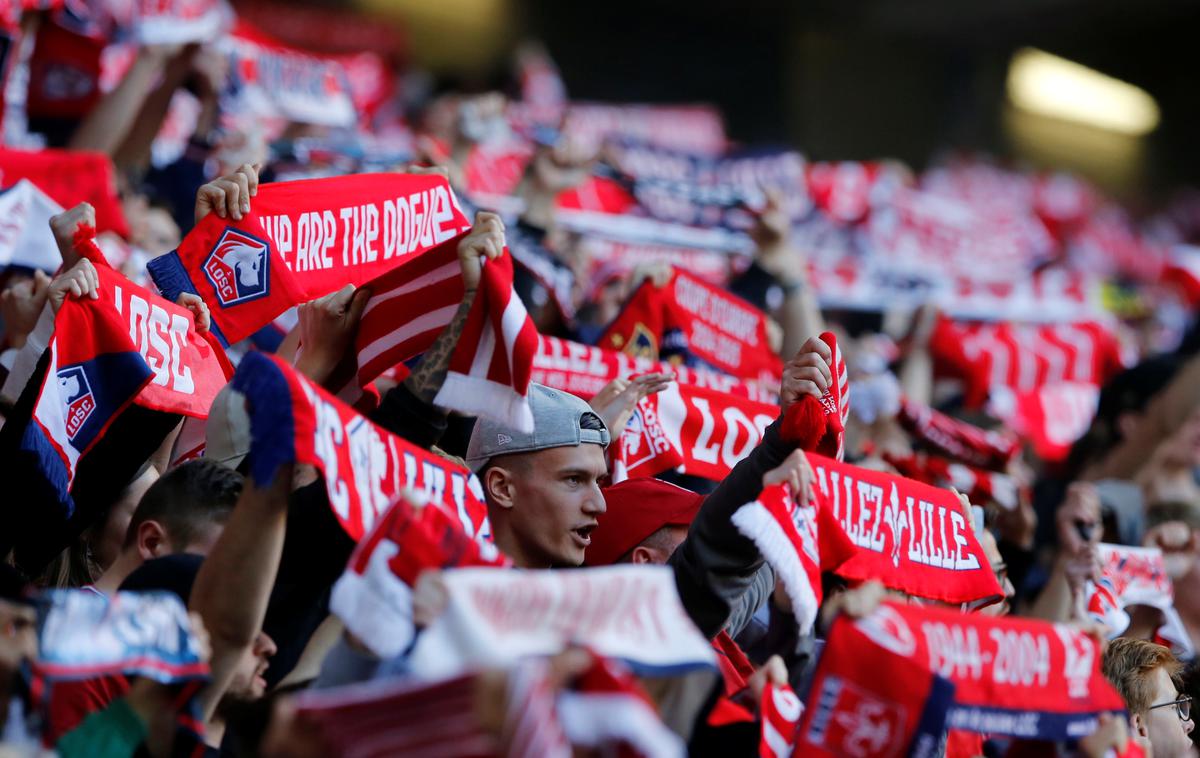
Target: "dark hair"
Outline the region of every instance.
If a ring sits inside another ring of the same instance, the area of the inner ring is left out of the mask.
[[[212,524],[225,523],[243,488],[243,476],[221,464],[202,458],[184,463],[163,475],[147,490],[131,518],[125,539],[125,548],[136,542],[138,529],[142,523],[151,520],[161,523],[174,548],[183,550],[197,537],[201,529]]]
[[[607,429],[604,423],[597,414],[590,412],[584,412],[579,419],[579,425],[582,430],[601,431]]]

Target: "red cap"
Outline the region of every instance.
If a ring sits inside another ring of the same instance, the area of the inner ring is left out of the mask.
[[[598,525],[591,534],[591,543],[585,552],[585,566],[611,565],[665,525],[690,525],[704,500],[704,496],[654,478],[637,478],[624,481],[603,490],[606,503],[606,512],[598,517]]]

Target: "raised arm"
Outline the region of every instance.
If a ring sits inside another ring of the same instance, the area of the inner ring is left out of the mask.
[[[792,240],[789,220],[777,192],[767,191],[767,205],[758,216],[752,235],[757,247],[755,259],[759,266],[773,277],[782,289],[784,298],[778,314],[783,333],[782,355],[786,356],[798,353],[807,337],[826,331],[825,323],[818,304],[816,294],[809,281],[806,258]]]
[[[71,139],[68,147],[78,150],[93,150],[115,155],[122,142],[137,122],[143,107],[160,78],[167,72],[169,62],[179,52],[176,46],[147,46],[140,49],[131,68],[117,87],[103,97],[78,127]]]
[[[252,650],[262,630],[268,603],[280,564],[287,522],[288,498],[292,483],[293,467],[288,464],[278,469],[272,482],[261,484],[248,477],[240,498],[223,531],[198,572],[190,599],[190,609],[200,615],[209,633],[212,651],[210,684],[200,694],[200,704],[206,721],[211,719],[218,703],[230,684],[240,660]]]
[[[752,588],[763,560],[756,546],[732,526],[731,519],[737,509],[759,497],[768,474],[775,480],[804,481],[807,488],[807,464],[802,455],[795,455],[795,446],[784,441],[780,434],[780,419],[765,429],[762,441],[741,461],[706,499],[689,529],[687,538],[668,560],[675,570],[676,584],[685,608],[702,632],[711,637],[724,627],[743,596]],[[781,410],[785,411],[805,394],[823,395],[831,381],[829,348],[819,339],[814,337],[805,342],[801,352],[786,365],[781,388]]]

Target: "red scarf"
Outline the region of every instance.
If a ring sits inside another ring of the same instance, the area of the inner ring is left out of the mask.
[[[813,627],[822,599],[821,572],[834,570],[855,555],[855,548],[829,510],[814,503],[797,504],[787,484],[779,484],[763,490],[758,499],[741,507],[733,516],[732,522],[743,535],[751,539],[782,582],[791,602],[801,633],[806,634]]]
[[[230,57],[230,89],[235,94],[230,103],[234,113],[240,117],[258,119],[274,119],[333,127],[355,127],[357,116],[345,72],[338,60],[286,45],[243,20],[239,20],[223,46]]]
[[[710,726],[719,727],[734,723],[753,722],[756,717],[745,707],[734,700],[747,689],[749,680],[755,672],[755,667],[726,630],[722,630],[711,641],[711,646],[716,655],[716,663],[723,682],[723,691],[707,717],[707,722]]]
[[[685,353],[731,375],[768,382],[777,381],[782,371],[782,361],[769,348],[766,314],[729,293],[680,270],[675,270],[668,284],[660,289],[651,281],[644,282],[600,340],[600,345],[638,355],[653,358],[673,353]]]
[[[352,633],[381,658],[390,658],[401,654],[411,642],[415,633],[412,617],[412,589],[421,573],[427,570],[467,566],[507,566],[512,564],[490,543],[477,541],[463,531],[465,525],[441,507],[414,504],[402,495],[389,510],[359,542],[344,573],[333,588],[330,607]]]
[[[533,363],[533,381],[588,399],[593,397],[612,380],[650,372],[671,372],[680,384],[700,387],[763,403],[777,403],[777,393],[758,384],[709,369],[670,365],[616,351],[549,336],[541,335],[539,349]],[[772,386],[778,389],[778,377]]]
[[[111,160],[103,153],[52,149],[30,151],[0,148],[0,185],[11,186],[24,177],[65,208],[70,208],[81,202],[88,202],[94,207],[98,231],[112,231],[124,237],[129,236],[129,229],[116,193],[115,172]]]
[[[425,351],[452,319],[464,295],[460,267],[457,260],[457,238],[438,246],[422,255],[410,258],[367,285],[371,293],[356,334],[356,345],[359,383],[364,386],[395,366]]]
[[[576,679],[572,688],[562,692],[557,698],[557,714],[564,733],[573,745],[609,754],[647,758],[682,758],[688,754],[684,742],[661,721],[657,708],[631,671],[619,662],[596,655],[591,666]]]
[[[1044,325],[1001,323],[961,323],[942,318],[935,328],[931,344],[937,375],[959,378],[966,384],[966,402],[969,407],[981,407],[993,387],[1004,387],[1018,393],[1032,391],[1044,385],[1065,381],[1083,382],[1101,385],[1122,368],[1120,346],[1115,336],[1101,323],[1095,321]]]
[[[828,509],[857,549],[856,554],[837,569],[837,574],[852,580],[878,579],[887,587],[921,597],[949,603],[967,603],[989,598],[999,598],[1003,593],[978,542],[971,523],[951,492],[898,476],[858,467],[815,455],[808,456],[816,476],[817,509]]]
[[[670,468],[677,468],[684,473],[719,481],[761,441],[763,431],[778,415],[778,405],[761,403],[708,389],[674,383],[661,392],[642,398],[614,453],[614,482],[636,476],[652,476]]]
[[[381,429],[296,372],[290,365],[276,357],[253,351],[244,357],[230,385],[245,396],[250,419],[252,444],[249,457],[256,482],[272,482],[278,466],[292,462],[313,465],[323,473],[331,507],[349,536],[358,541],[406,488],[419,493],[457,518],[473,537],[489,534],[485,507],[477,480],[464,468]]]
[[[857,756],[861,758],[889,758],[900,755],[930,758],[938,754],[947,713],[955,686],[893,644],[882,643],[875,635],[867,634],[846,616],[835,619],[816,670],[796,740],[796,756]]]
[[[149,409],[206,419],[213,400],[233,372],[224,352],[209,333],[203,336],[197,332],[192,311],[165,299],[134,283],[111,267],[90,236],[93,230],[83,226],[75,236],[76,251],[92,262],[99,276],[101,301],[111,302],[124,322],[136,348],[153,372],[153,379],[138,395],[137,404]]]
[[[391,756],[455,755],[460,756],[526,756],[523,752],[505,753],[493,733],[478,719],[476,705],[483,675],[473,673],[431,683],[400,679],[387,679],[324,689],[307,689],[296,694],[296,719],[318,735],[320,748],[332,755],[363,755],[363,745],[370,745],[374,750],[366,755]]]
[[[955,683],[954,703],[947,718],[947,727],[960,730],[1051,740],[1073,739],[1093,731],[1099,713],[1123,711],[1123,700],[1101,673],[1101,649],[1092,636],[1064,625],[1014,617],[995,618],[934,608],[903,605],[888,601],[866,618],[853,623],[835,622],[851,626],[862,647],[862,636]],[[895,667],[876,668],[876,679],[907,681],[907,677],[895,676]]]
[[[1074,443],[1088,430],[1097,410],[1100,391],[1099,385],[1077,382],[1062,382],[1045,385],[1035,390],[1016,394],[1011,404],[1006,407],[999,404],[995,411],[1005,424],[1030,443],[1040,459],[1055,463],[1065,461]]]
[[[988,431],[963,421],[955,419],[926,405],[903,398],[897,418],[901,426],[919,442],[943,455],[968,465],[996,471],[1005,471],[1009,463],[1020,451],[1020,441],[1010,433]]]
[[[364,174],[262,185],[252,203],[253,211],[238,222],[209,213],[187,236],[176,251],[152,260],[147,267],[166,299],[174,301],[181,292],[198,292],[210,308],[214,331],[229,345],[245,339],[290,307],[330,293],[349,283],[361,285],[399,265],[452,240],[471,226],[462,213],[445,178],[436,175]]]
[[[759,750],[759,758],[791,758],[793,752],[798,724],[804,709],[803,705],[790,686],[768,683],[764,688],[760,707],[761,715],[761,736]]]

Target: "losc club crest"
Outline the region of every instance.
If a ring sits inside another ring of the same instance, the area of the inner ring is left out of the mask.
[[[807,738],[811,743],[823,746],[835,754],[860,758],[890,758],[900,753],[900,742],[907,717],[906,709],[900,705],[881,700],[853,683],[831,675],[823,683],[816,707],[818,709],[810,726]]]
[[[227,307],[266,296],[269,292],[269,265],[268,258],[270,247],[267,242],[244,232],[227,227],[205,260],[203,266],[205,275],[214,288],[222,307]]]
[[[96,408],[96,402],[82,366],[77,365],[62,369],[57,372],[60,397],[63,403],[65,423],[68,439],[72,443]]]

